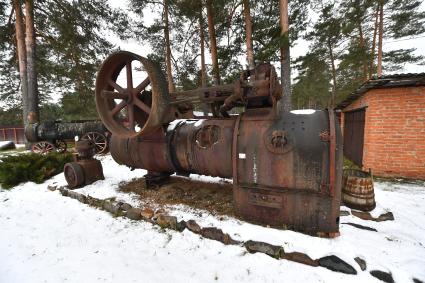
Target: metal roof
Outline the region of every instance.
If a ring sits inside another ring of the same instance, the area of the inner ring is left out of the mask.
[[[334,108],[338,109],[342,109],[348,106],[352,102],[356,100],[369,90],[374,89],[392,88],[399,87],[404,87],[421,86],[425,85],[425,73],[407,73],[405,74],[395,74],[378,77],[373,77],[367,81],[366,81],[343,101]]]

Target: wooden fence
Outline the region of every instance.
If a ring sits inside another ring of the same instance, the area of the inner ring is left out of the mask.
[[[24,144],[27,142],[26,141],[24,133],[24,127],[22,126],[0,126],[0,141],[12,141],[16,144]]]

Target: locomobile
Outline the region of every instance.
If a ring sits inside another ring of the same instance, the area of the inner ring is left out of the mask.
[[[272,65],[266,63],[258,65],[255,69],[242,72],[240,76],[234,83],[172,93],[168,92],[166,79],[158,64],[148,59],[129,52],[121,51],[108,56],[99,71],[96,83],[96,106],[102,121],[112,134],[110,144],[110,152],[116,162],[134,168],[142,168],[148,170],[146,177],[147,183],[158,182],[174,173],[185,175],[193,173],[233,179],[234,210],[242,218],[248,221],[321,236],[333,237],[339,235],[339,222],[342,170],[342,141],[339,125],[332,111],[314,111],[308,114],[280,111],[279,102],[282,96],[281,89],[275,70]],[[209,104],[214,115],[185,119],[196,104]],[[148,74],[137,82],[134,64],[138,64]],[[235,108],[244,110],[239,114],[229,114]]]

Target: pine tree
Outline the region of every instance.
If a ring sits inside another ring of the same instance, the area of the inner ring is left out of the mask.
[[[94,79],[102,58],[111,53],[113,47],[108,41],[102,31],[122,31],[128,24],[127,17],[122,13],[111,8],[104,1],[96,0],[83,0],[70,2],[65,0],[39,0],[34,2],[34,9],[35,43],[37,47],[34,67],[37,71],[38,92],[43,112],[43,105],[47,103],[51,97],[61,98],[60,103],[65,110],[63,117],[55,117],[68,119],[81,118],[95,118],[97,115],[93,97]],[[16,96],[16,91],[20,84],[21,80],[18,75],[17,50],[13,25],[15,25],[15,17],[8,17],[10,21],[0,18],[0,59],[0,97],[10,105],[5,107],[22,107],[21,97]],[[2,1],[0,7],[4,14],[9,14],[11,7],[9,1]]]
[[[295,79],[295,83],[293,87],[293,105],[299,109],[304,108],[322,109],[327,107],[329,102],[329,95],[331,87],[331,70],[328,63],[327,63],[322,55],[312,52],[295,60],[294,64],[298,71],[298,75]]]
[[[291,94],[291,78],[290,55],[289,30],[288,4],[288,0],[279,0],[280,18],[280,34],[282,38],[282,43],[280,48],[281,64],[280,63],[281,71],[281,80],[283,96],[282,106],[282,110],[286,111],[290,111],[292,107]]]

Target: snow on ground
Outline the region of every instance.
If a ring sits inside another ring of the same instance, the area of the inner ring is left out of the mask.
[[[348,262],[358,271],[358,275],[347,275],[330,271],[319,267],[315,268],[284,260],[276,260],[262,254],[246,254],[243,248],[236,246],[225,246],[218,242],[202,238],[190,232],[163,231],[148,223],[113,217],[108,213],[85,205],[47,189],[48,184],[66,184],[61,174],[43,184],[25,183],[9,191],[0,191],[0,282],[160,282],[171,279],[176,282],[355,282],[380,282],[367,272],[374,269],[391,271],[396,282],[412,282],[412,276],[425,282],[425,209],[423,205],[425,198],[425,189],[423,185],[377,182],[375,191],[378,206],[372,214],[377,215],[388,210],[394,213],[395,221],[377,223],[348,216],[341,217],[341,223],[350,222],[376,228],[378,232],[362,230],[344,224],[340,226],[341,236],[334,239],[317,238],[290,231],[284,231],[251,224],[229,217],[219,217],[181,205],[168,207],[169,211],[181,219],[194,219],[202,226],[215,225],[236,239],[262,241],[283,246],[287,252],[294,251],[304,252],[313,258],[334,254]],[[116,191],[118,183],[145,175],[145,170],[130,170],[113,162],[110,156],[102,157],[105,179],[77,191],[100,198],[114,197],[136,205],[141,203],[136,195]],[[357,256],[365,259],[369,270],[362,272],[353,259]],[[215,182],[220,180],[197,175],[198,179]]]

